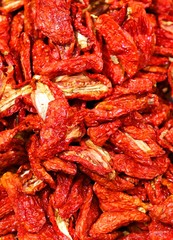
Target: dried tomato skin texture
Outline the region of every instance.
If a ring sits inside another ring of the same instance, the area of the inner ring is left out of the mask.
[[[66,162],[62,160],[59,158],[56,157],[45,161],[42,163],[43,165],[46,169],[48,171],[52,170],[56,172],[57,171],[63,171],[63,172],[68,174],[75,175],[77,172],[77,168],[75,164],[71,163],[66,161]]]
[[[54,1],[38,0],[2,0],[0,6],[0,164],[0,239],[55,240],[163,240],[172,239],[173,231],[171,227],[173,223],[172,211],[173,199],[173,166],[172,162],[173,146],[173,106],[172,102],[173,86],[173,4],[171,0],[136,0],[108,1],[70,0]]]
[[[116,84],[122,84],[126,79],[124,75],[124,70],[120,64],[116,56],[112,55],[106,46],[103,46],[103,73],[111,79],[113,86],[116,86]]]
[[[125,193],[121,192],[112,191],[102,186],[97,183],[95,183],[93,187],[93,189],[95,193],[99,200],[99,204],[101,209],[103,212],[108,211],[121,211],[133,209],[137,209],[139,207],[143,207],[144,209],[148,209],[148,208],[147,204],[143,203],[140,198],[137,198],[137,196],[131,196]]]
[[[109,50],[111,51],[112,55],[117,55],[128,76],[130,77],[134,75],[137,71],[138,70],[139,58],[136,45],[131,37],[127,32],[122,30],[120,26],[109,16],[105,14],[102,14],[97,20],[96,24],[96,28],[104,38],[106,42],[108,45]]]
[[[129,211],[111,212],[106,212],[102,213],[98,219],[93,225],[90,231],[91,236],[93,234],[97,234],[97,232],[102,233],[108,233],[115,229],[119,227],[119,225],[121,226],[125,225],[131,221],[149,221],[149,217],[145,214],[140,212],[137,210],[133,210]],[[125,216],[123,215],[127,214],[128,212],[128,218]],[[109,223],[113,222],[112,223],[112,224]]]
[[[73,29],[72,29],[69,5],[70,4],[65,2],[67,1],[56,2],[58,1],[53,1],[50,3],[48,3],[44,0],[37,0],[36,3],[36,10],[37,12],[36,17],[36,21],[37,27],[42,33],[43,34],[48,37],[54,42],[63,45],[71,42],[74,40]]]
[[[45,215],[36,196],[32,196],[22,193],[21,184],[19,179],[17,175],[14,174],[14,175],[9,172],[5,174],[4,174],[2,179],[2,183],[6,189],[7,192],[10,200],[14,205],[13,206],[16,217],[18,221],[20,221],[21,226],[22,226],[29,232],[37,232],[42,228],[46,221]],[[38,224],[35,223],[37,222]]]
[[[60,208],[66,201],[72,185],[73,177],[66,175],[63,173],[62,173],[57,176],[57,186],[55,190],[55,191],[52,196],[52,200],[54,208]]]
[[[45,239],[52,240],[50,239],[57,240],[59,239],[59,236],[57,237],[56,233],[53,228],[52,225],[48,224],[45,224],[43,228],[37,233],[32,233],[26,232],[23,228],[19,229],[18,233],[17,235],[19,239],[26,239],[30,240],[32,239],[41,240],[39,239],[43,240]]]
[[[129,1],[128,6],[131,10],[130,14],[129,15],[129,19],[124,22],[123,25],[123,29],[130,33],[130,34],[133,38],[136,45],[140,53],[139,65],[139,69],[144,68],[148,63],[154,51],[155,40],[155,36],[154,31],[152,25],[148,16],[146,13],[146,11],[141,3],[134,3],[130,2]]]
[[[5,235],[9,233],[16,232],[17,230],[17,220],[14,214],[15,213],[11,213],[0,220],[0,234],[1,236]]]
[[[121,122],[118,120],[113,122],[100,124],[100,125],[95,127],[91,127],[87,129],[87,133],[92,141],[97,145],[99,146],[103,146],[104,144],[115,131],[121,126]]]
[[[35,154],[37,151],[39,144],[38,145],[38,140],[37,136],[33,135],[31,139],[30,138],[30,143],[28,145],[28,149],[29,161],[35,175],[40,179],[48,183],[49,183],[50,186],[55,189],[56,186],[54,181],[50,175],[49,175],[41,164],[41,159]]]
[[[0,218],[2,218],[9,213],[10,213],[14,210],[13,209],[11,205],[11,203],[8,197],[4,197],[6,198],[2,198],[0,201],[1,205],[0,210]]]
[[[9,49],[8,42],[10,38],[10,20],[9,16],[1,15],[1,19],[0,21],[1,25],[0,36],[1,40],[0,45],[0,50],[2,54],[7,54],[9,53]]]
[[[37,154],[39,159],[44,159],[49,156],[50,158],[53,157],[57,153],[67,148],[65,141],[65,139],[67,131],[67,127],[69,112],[70,108],[67,100],[60,89],[52,82],[48,79],[46,77],[42,77],[41,80],[43,84],[43,86],[41,83],[41,87],[45,87],[48,88],[48,94],[51,94],[51,99],[43,116],[41,109],[42,110],[41,106],[37,100],[37,89],[33,95],[33,102],[37,102],[35,104],[37,108],[37,110],[43,119],[43,123],[42,127],[40,131],[39,143],[40,147],[41,148],[37,149]],[[38,84],[38,92],[39,90],[40,84],[39,86]]]
[[[89,170],[87,168],[81,167],[80,169],[85,173],[93,180],[103,186],[104,186],[109,189],[114,189],[116,191],[124,191],[135,188],[134,187],[134,184],[124,179],[117,175],[111,178],[112,177],[106,176],[104,177]]]
[[[103,63],[102,59],[95,54],[86,55],[78,56],[73,58],[62,60],[56,61],[54,60],[49,63],[48,64],[44,62],[44,65],[40,65],[40,60],[38,56],[40,55],[42,51],[36,52],[36,49],[33,49],[33,60],[34,58],[33,65],[34,73],[37,74],[44,75],[48,76],[52,78],[61,75],[65,75],[65,74],[69,75],[79,73],[88,70],[93,70],[98,73],[100,73],[101,72],[103,67]]]
[[[88,127],[89,126],[96,126],[103,122],[111,121],[116,119],[121,116],[126,115],[132,112],[142,110],[147,108],[151,106],[158,106],[159,104],[158,100],[159,100],[157,96],[153,94],[142,97],[139,97],[139,98],[134,95],[131,94],[127,96],[123,96],[116,99],[109,99],[109,97],[103,101],[99,103],[92,109],[87,109],[87,113],[85,117],[85,121]]]
[[[83,184],[83,175],[80,179],[80,176],[73,184],[70,191],[65,203],[58,209],[60,217],[64,219],[68,219],[69,218],[79,209],[83,202],[82,190]]]
[[[30,58],[31,58],[30,54],[31,50],[31,43],[28,35],[24,33],[22,33],[20,39],[20,59],[22,67],[22,69],[24,73],[24,77],[25,81],[29,82],[30,81],[32,77],[32,73]]]
[[[151,209],[150,215],[154,218],[163,223],[169,224],[172,225],[172,216],[171,218],[172,214],[171,211],[172,211],[171,207],[172,203],[172,195],[169,195],[167,199],[160,204],[159,204],[155,206],[153,206],[153,209]],[[160,210],[159,208],[160,206]]]
[[[136,143],[131,141],[130,137],[124,133],[118,130],[116,133],[111,136],[111,142],[115,145],[116,145],[124,152],[129,156],[133,156],[136,161],[145,165],[151,165],[152,163],[149,155],[139,147],[138,147]]]
[[[153,179],[153,178],[165,173],[166,173],[167,170],[169,166],[170,162],[169,158],[168,158],[165,156],[159,157],[153,160],[152,159],[152,164],[148,166],[135,161],[135,159],[134,159],[122,154],[118,155],[113,158],[114,164],[114,169],[121,172],[125,172],[127,175],[141,179]],[[138,171],[135,171],[136,168],[138,168]]]
[[[20,49],[19,38],[23,29],[24,20],[23,17],[23,12],[20,12],[14,16],[11,24],[11,33],[10,40],[9,44],[11,49],[12,50],[17,54],[19,54]]]
[[[91,208],[92,201],[93,195],[92,187],[89,187],[86,195],[86,199],[84,201],[80,210],[80,212],[77,219],[76,224],[77,225],[75,230],[75,234],[81,239],[85,239],[88,235],[88,224],[89,226],[88,219],[88,215]],[[97,215],[97,213],[98,209],[96,208],[95,210]],[[82,225],[82,229],[81,227]],[[98,213],[99,215],[99,212]]]

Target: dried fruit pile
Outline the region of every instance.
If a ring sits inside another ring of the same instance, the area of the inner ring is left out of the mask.
[[[84,0],[23,0],[2,0],[0,8],[0,171],[0,239],[5,240],[15,239],[24,240],[121,240],[164,240],[173,239],[173,106],[172,102],[173,94],[173,0],[143,0],[139,1],[117,0],[94,1]]]

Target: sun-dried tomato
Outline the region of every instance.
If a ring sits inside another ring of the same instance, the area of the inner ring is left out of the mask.
[[[111,54],[117,56],[123,68],[126,72],[129,77],[133,76],[137,71],[138,70],[139,58],[137,48],[132,38],[128,32],[122,30],[122,29],[114,20],[111,16],[104,14],[97,19],[96,24],[96,28],[104,38]]]
[[[53,227],[54,233],[55,231],[54,237],[59,238],[57,239],[62,239],[67,240],[71,239],[71,236],[68,229],[69,225],[69,219],[66,219],[64,220],[59,216],[58,209],[54,209],[52,205],[52,199],[50,199],[49,202],[48,208],[47,212],[48,212],[49,219]]]
[[[90,169],[95,172],[99,172],[99,174],[104,175],[108,173],[111,173],[113,169],[111,167],[111,158],[108,152],[100,147],[95,145],[91,140],[87,140],[83,142],[83,146],[77,147],[79,146],[73,147],[69,147],[69,149],[68,151],[64,151],[60,156],[62,159],[74,162],[77,162],[83,166]]]
[[[9,199],[8,196],[4,198],[1,198],[0,203],[0,218],[2,218],[6,215],[12,212],[13,210],[13,208]]]
[[[104,75],[98,74],[89,74],[84,72],[84,73],[72,76],[65,75],[61,76],[55,78],[55,82],[57,85],[63,92],[68,99],[74,99],[76,98],[88,101],[101,99],[101,98],[109,96],[112,92],[112,85],[108,78],[107,79]]]
[[[117,98],[124,95],[133,94],[138,94],[151,93],[153,91],[155,82],[155,79],[148,78],[144,76],[143,78],[142,75],[140,79],[140,76],[138,79],[137,77],[132,79],[130,79],[126,81],[121,85],[119,86],[120,85],[115,86],[113,93],[111,97]]]
[[[152,221],[149,225],[149,236],[151,240],[164,240],[171,239],[173,235],[172,227],[168,225],[166,225],[156,220],[152,220]]]
[[[150,19],[147,14],[141,3],[130,2],[129,1],[127,10],[128,12],[128,18],[123,24],[123,29],[125,29],[132,37],[138,49],[139,53],[139,68],[141,68],[145,67],[148,63],[154,50],[155,38],[154,32],[151,24]]]
[[[31,68],[30,58],[31,46],[30,40],[27,34],[23,33],[22,32],[20,39],[20,59],[23,72],[25,81],[28,82],[30,81],[32,77]]]
[[[96,182],[97,182],[101,185],[104,186],[109,189],[114,189],[116,191],[123,191],[127,190],[132,189],[134,188],[134,184],[124,179],[119,176],[118,176],[116,172],[113,172],[111,176],[111,174],[106,176],[102,176],[91,171],[83,167],[81,168],[80,168],[83,172],[87,174],[90,178]]]
[[[122,192],[112,191],[102,186],[97,183],[95,183],[93,187],[93,189],[99,200],[99,204],[102,211],[121,211],[133,209],[144,208],[144,210],[147,210],[148,208],[147,204],[143,203],[137,196],[131,196],[127,194]]]
[[[11,203],[13,203],[13,207],[17,221],[20,222],[19,227],[21,226],[25,228],[25,230],[32,233],[37,232],[42,228],[46,221],[45,215],[42,208],[41,207],[38,198],[35,196],[26,195],[25,193],[22,193],[22,188],[21,183],[17,175],[7,172],[8,173],[4,174],[1,181],[8,194],[9,200],[10,198]]]
[[[83,192],[84,186],[83,188],[84,182],[83,184],[84,179],[83,176],[79,176],[73,183],[72,185],[69,193],[66,200],[63,205],[62,205],[58,208],[58,212],[59,216],[63,219],[67,219],[69,218],[77,212],[80,207],[83,203]]]
[[[134,138],[130,135],[128,133],[117,130],[114,134],[112,134],[110,141],[127,155],[134,158],[135,161],[136,159],[136,162],[146,165],[152,165],[152,162],[149,154],[147,153],[150,151],[150,147],[142,141],[133,139]]]
[[[70,162],[64,161],[57,157],[53,157],[55,158],[52,158],[48,160],[47,160],[42,163],[44,167],[45,167],[47,171],[55,171],[53,172],[59,171],[63,171],[63,172],[68,174],[75,175],[77,171],[76,169],[76,165]]]
[[[87,112],[85,119],[87,126],[96,126],[103,122],[115,120],[117,118],[121,116],[129,114],[131,112],[138,110],[142,110],[146,108],[157,106],[158,106],[158,99],[157,95],[149,94],[146,96],[138,98],[134,95],[130,94],[132,95],[124,96],[120,97],[113,100],[106,99],[103,101],[99,103],[92,110],[88,109]]]
[[[99,215],[100,211],[98,207],[98,203],[96,199],[93,199],[93,193],[91,185],[88,189],[86,196],[86,200],[85,198],[84,201],[80,209],[80,211],[78,217],[76,221],[75,236],[76,234],[78,238],[82,240],[87,239],[89,230],[94,221],[96,220]]]
[[[38,240],[42,240],[46,239],[51,240],[57,240],[60,238],[58,237],[57,237],[56,233],[53,228],[52,225],[48,224],[45,224],[41,230],[37,233],[33,233],[27,232],[22,228],[19,229],[17,236],[20,239],[24,239],[31,240],[33,239]]]
[[[145,120],[145,122],[150,124],[154,126],[158,126],[162,124],[165,120],[169,118],[171,109],[170,108],[169,106],[163,103],[162,104],[161,102],[159,106],[153,107],[153,108],[149,114],[147,113],[143,115],[143,117]]]
[[[172,239],[173,169],[172,159],[173,153],[173,105],[172,101],[173,87],[172,59],[173,55],[173,4],[171,0],[108,0],[104,1],[84,0],[53,1],[39,0],[2,0],[0,6],[0,172],[0,239],[55,240],[150,240],[163,240]]]
[[[131,222],[137,221],[140,222],[148,222],[150,218],[144,213],[138,210],[127,210],[123,211],[113,211],[103,212],[98,219],[92,226],[90,230],[90,234],[91,236],[95,234],[102,233],[107,233],[111,232],[116,229],[120,227],[120,226],[124,226],[130,223]]]
[[[93,127],[89,127],[87,131],[87,133],[90,138],[95,144],[99,146],[103,146],[104,144],[110,137],[121,125],[121,121],[117,120],[112,122],[100,124],[99,126]]]
[[[18,55],[20,51],[20,36],[22,32],[23,28],[24,21],[24,17],[23,12],[20,12],[14,16],[12,20],[11,27],[11,31],[10,40],[9,44],[11,49],[13,52],[13,54],[17,54]]]
[[[41,164],[41,160],[37,154],[37,158],[35,155],[36,150],[37,151],[39,145],[38,142],[37,136],[33,135],[31,139],[30,140],[30,144],[28,144],[28,152],[30,164],[33,171],[36,176],[43,181],[47,182],[53,188],[57,187],[56,186],[54,181],[50,174],[49,175]]]
[[[163,201],[167,199],[166,198],[170,195],[169,189],[168,191],[168,188],[163,185],[162,184],[162,177],[160,176],[158,176],[155,178],[150,182],[145,182],[144,185],[147,192],[148,198],[152,204],[156,205],[161,204],[162,204]]]
[[[34,0],[25,0],[24,3],[24,20],[25,18],[24,25],[24,29],[28,36],[33,40],[37,39],[39,34],[38,35],[38,30],[36,26],[36,22],[35,22],[37,10],[36,12],[36,1]]]
[[[111,53],[108,49],[108,48],[104,46],[103,49],[103,73],[111,79],[113,86],[116,86],[116,84],[122,84],[125,80],[126,79],[124,75],[124,70],[121,66],[117,57],[115,54],[111,54]]]
[[[44,159],[46,157],[50,157],[54,155],[60,151],[62,151],[66,148],[65,139],[66,134],[67,130],[67,126],[69,111],[69,105],[62,92],[56,85],[45,78],[42,78],[43,84],[41,83],[36,85],[36,89],[32,97],[33,98],[33,102],[44,121],[43,125],[40,132],[40,136],[39,143],[40,147],[37,151],[40,158]],[[48,101],[41,103],[38,100],[40,94],[44,94]],[[55,133],[57,137],[54,138]],[[43,108],[44,104],[46,106]],[[58,144],[59,150],[57,147]]]
[[[169,224],[171,225],[173,224],[172,213],[173,196],[171,194],[167,199],[160,204],[154,205],[152,209],[150,211],[150,216],[154,219],[163,223]]]
[[[73,177],[66,175],[62,173],[57,176],[57,186],[54,193],[53,192],[52,198],[52,202],[54,206],[54,208],[58,208],[62,206],[66,202],[68,194],[69,194],[70,189],[72,185]]]
[[[61,75],[66,75],[64,74],[70,75],[80,73],[87,70],[93,70],[98,73],[102,71],[103,66],[103,62],[101,57],[97,56],[95,53],[82,55],[81,56],[73,57],[69,59],[59,60],[52,59],[52,56],[46,52],[45,54],[49,60],[45,62],[42,57],[41,57],[44,45],[43,43],[40,47],[39,47],[36,41],[35,43],[32,50],[33,62],[33,69],[35,74],[45,75],[51,77],[55,77]]]
[[[27,194],[34,194],[38,191],[39,191],[45,187],[45,183],[40,179],[35,176],[30,166],[26,164],[20,167],[17,172],[19,175],[20,180],[22,184],[22,191]]]
[[[37,28],[44,36],[48,37],[54,42],[58,44],[63,44],[61,45],[67,44],[74,40],[73,29],[72,29],[70,13],[70,6],[69,2],[63,1],[62,1],[58,3],[55,1],[50,2],[52,3],[48,3],[43,0],[37,0],[36,3],[36,13],[37,11],[36,18],[36,22]]]
[[[1,236],[5,235],[9,233],[16,232],[17,230],[18,222],[15,215],[13,214],[15,213],[11,213],[7,215],[1,219],[0,220],[0,234]]]
[[[10,18],[7,14],[7,16],[3,15],[0,15],[0,22],[1,26],[0,33],[0,51],[3,55],[7,55],[10,52],[9,49],[8,43],[10,39],[10,32],[9,34],[10,28]]]
[[[162,156],[152,160],[149,164],[137,162],[136,159],[135,159],[124,154],[118,154],[113,157],[114,165],[114,169],[120,172],[123,172],[130,176],[139,178],[140,179],[152,179],[157,176],[166,172],[169,166],[170,162],[169,158],[165,157],[167,156]],[[138,169],[138,171],[135,171],[135,169]]]
[[[172,1],[170,0],[166,0],[164,3],[160,0],[154,0],[152,7],[156,13],[161,14],[163,14],[168,13],[172,11],[172,6],[173,8],[172,4]]]

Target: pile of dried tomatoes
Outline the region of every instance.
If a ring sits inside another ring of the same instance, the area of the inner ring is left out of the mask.
[[[0,239],[5,240],[113,240],[164,240],[173,239],[173,95],[173,0],[102,0],[98,1],[80,0],[2,0],[0,7],[0,172]]]

